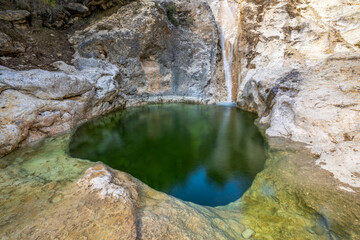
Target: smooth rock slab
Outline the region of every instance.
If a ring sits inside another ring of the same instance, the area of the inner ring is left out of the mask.
[[[11,70],[7,71],[1,71],[0,80],[0,84],[6,86],[2,89],[12,89],[22,91],[26,93],[32,94],[41,99],[53,99],[51,100],[70,98],[70,97],[79,96],[89,91],[93,88],[86,76],[66,74],[62,72],[50,72],[42,70],[16,71]]]
[[[255,233],[256,232],[252,229],[249,228],[247,229],[246,230],[242,232],[242,236],[246,239],[248,239],[252,237]]]

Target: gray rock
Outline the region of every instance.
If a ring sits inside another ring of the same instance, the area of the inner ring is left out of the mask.
[[[252,237],[255,233],[255,231],[253,229],[249,228],[247,229],[242,232],[242,236],[246,239],[248,239]]]
[[[29,12],[25,10],[8,10],[4,11],[0,11],[0,18],[1,20],[10,21],[17,21],[22,20],[29,16],[30,16],[30,12]]]
[[[72,14],[82,14],[87,12],[90,10],[87,7],[81,4],[77,3],[69,3],[65,5],[64,4],[64,8]]]
[[[214,76],[219,59],[218,52],[218,42],[219,38],[215,21],[208,4],[200,1],[194,1],[190,3],[173,2],[180,7],[175,14],[194,17],[193,25],[189,25],[185,22],[179,21],[177,26],[169,20],[166,12],[167,6],[164,2],[156,5],[153,1],[141,1],[141,4],[135,2],[120,8],[118,12],[100,21],[77,33],[69,40],[76,45],[75,48],[78,55],[84,58],[91,58],[104,60],[118,66],[120,84],[123,89],[136,89],[137,94],[147,94],[151,96],[162,95],[180,95],[202,97],[207,97],[209,93],[210,83]]]
[[[27,71],[21,71],[17,72],[11,71],[2,71],[0,77],[0,84],[6,86],[6,89],[12,89],[22,91],[34,95],[39,98],[44,99],[63,99],[81,95],[82,94],[91,90],[92,86],[88,80],[84,77],[80,75],[70,75],[60,72],[51,72],[40,70],[31,70]]]
[[[7,55],[14,54],[18,53],[25,52],[25,50],[24,46],[20,43],[12,40],[9,36],[4,33],[0,32],[0,55]]]

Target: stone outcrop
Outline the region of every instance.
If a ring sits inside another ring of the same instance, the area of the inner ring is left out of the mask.
[[[70,14],[75,14],[73,15],[81,14],[79,15],[85,14],[89,12],[89,8],[83,5],[78,3],[71,2],[69,3],[65,5],[64,4],[64,8],[68,11],[69,11]]]
[[[27,27],[28,23],[27,18],[31,15],[29,14],[31,13],[26,10],[8,10],[4,11],[0,11],[0,20],[6,21],[11,23],[14,26],[20,28]]]
[[[209,97],[211,93],[210,85],[215,73],[217,61],[219,61],[218,50],[218,35],[215,21],[207,4],[201,1],[189,2],[161,2],[144,1],[132,3],[122,8],[118,12],[75,34],[70,40],[76,47],[78,57],[93,58],[108,61],[120,68],[118,78],[122,88],[126,89],[125,94],[137,96],[142,95],[169,95],[198,96]]]
[[[7,34],[0,32],[0,54],[3,55],[8,55],[20,53],[25,51],[25,50],[24,46],[20,43],[16,41],[13,41]]]
[[[115,81],[116,71],[116,67],[87,59],[83,59],[82,64],[88,64],[85,71],[78,70],[74,67],[61,62],[55,63],[58,67],[65,70],[61,72],[52,72],[39,70],[21,71],[14,71],[10,69],[2,68],[0,78],[0,99],[1,105],[0,114],[1,118],[0,122],[1,142],[0,155],[3,155],[12,150],[23,141],[28,142],[40,139],[42,137],[55,134],[68,129],[80,121],[105,113],[111,109],[115,109],[121,106],[121,100],[116,98],[116,92],[117,82]]]
[[[294,3],[290,1],[264,2],[246,1],[242,6],[241,12],[243,20],[241,24],[242,32],[238,50],[242,53],[241,83],[238,100],[238,104],[244,108],[258,113],[260,117],[260,123],[267,127],[266,134],[271,137],[283,137],[307,144],[315,155],[319,155],[318,163],[324,168],[329,170],[333,169],[332,173],[341,181],[354,187],[359,187],[360,180],[353,172],[359,171],[355,165],[360,160],[353,156],[358,150],[360,137],[357,120],[360,119],[359,106],[360,99],[359,90],[359,73],[360,49],[357,42],[360,26],[357,11],[357,2],[351,1],[344,4],[341,0],[336,3],[315,1]],[[333,168],[336,161],[342,166]]]
[[[0,11],[0,19],[3,20],[12,22],[17,21],[22,21],[26,19],[26,17],[29,17],[31,13],[25,10],[7,10],[5,11]]]

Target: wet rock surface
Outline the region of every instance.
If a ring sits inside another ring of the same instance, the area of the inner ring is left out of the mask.
[[[0,201],[2,208],[0,235],[11,238],[42,239],[44,235],[62,239],[81,236],[86,236],[91,239],[167,239],[174,237],[181,239],[281,239],[356,239],[356,225],[350,223],[353,219],[352,214],[358,214],[359,208],[353,207],[359,204],[355,194],[334,191],[335,179],[329,180],[329,173],[313,164],[313,156],[300,145],[273,140],[267,168],[258,175],[253,185],[243,198],[227,206],[214,208],[201,206],[177,199],[152,189],[130,175],[110,168],[101,163],[91,163],[85,160],[71,158],[66,154],[70,135],[68,134],[55,138],[50,138],[38,144],[20,149],[0,159],[1,187]],[[349,235],[341,235],[343,228],[347,228]],[[343,204],[351,208],[351,212],[343,209]]]

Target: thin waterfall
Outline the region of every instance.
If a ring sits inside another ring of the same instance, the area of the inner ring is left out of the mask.
[[[221,30],[221,43],[223,60],[225,76],[225,80],[227,91],[227,100],[228,102],[232,102],[232,77],[231,75],[233,51],[233,46],[231,42],[228,42],[230,46],[230,51],[228,52],[227,50],[226,41],[223,30]]]
[[[223,0],[221,5],[220,20],[220,25],[222,54],[224,67],[225,77],[225,82],[227,90],[227,101],[232,103],[232,71],[233,51],[233,47],[235,39],[234,36],[236,29],[236,20],[234,17],[229,5],[228,0]]]

